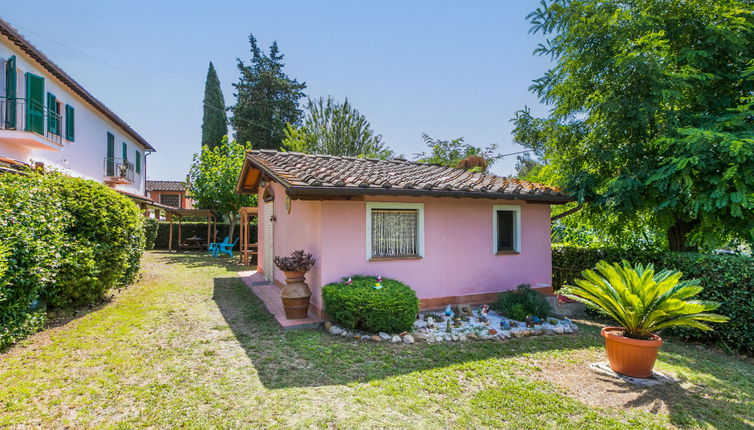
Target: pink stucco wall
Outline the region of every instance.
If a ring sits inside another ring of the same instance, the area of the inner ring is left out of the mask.
[[[318,263],[307,279],[313,291],[312,302],[321,308],[321,286],[346,276],[360,274],[379,275],[400,280],[416,290],[420,299],[497,292],[511,289],[522,283],[551,285],[550,205],[503,200],[366,196],[367,201],[424,203],[424,255],[422,259],[404,260],[368,261],[366,253],[366,201],[303,201],[293,200],[290,215],[285,210],[285,192],[281,186],[272,184],[276,195],[275,203],[274,250],[276,255],[285,255],[295,249],[304,249],[317,257]],[[519,205],[521,210],[520,254],[497,255],[493,254],[493,205]],[[263,249],[263,223],[267,217],[260,216],[260,250]],[[284,276],[276,269],[276,279],[283,282]]]

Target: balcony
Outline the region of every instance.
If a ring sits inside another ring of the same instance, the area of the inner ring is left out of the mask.
[[[104,161],[104,172],[105,182],[109,184],[132,184],[134,181],[134,164],[122,158],[106,157]]]
[[[63,120],[62,115],[49,111],[46,107],[35,102],[30,102],[24,98],[12,98],[0,97],[0,139],[32,149],[60,150],[62,146],[62,134]],[[57,132],[50,132],[50,128],[57,129]]]

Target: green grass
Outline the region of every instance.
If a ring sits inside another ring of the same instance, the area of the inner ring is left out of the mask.
[[[142,281],[118,294],[111,303],[30,338],[0,356],[0,427],[29,426],[35,427],[176,428],[486,428],[751,428],[754,424],[754,364],[698,346],[669,342],[664,346],[656,367],[680,377],[682,384],[641,390],[600,380],[585,368],[588,363],[605,357],[596,326],[585,325],[578,335],[510,340],[503,343],[482,342],[400,345],[358,342],[328,335],[316,329],[283,331],[239,279],[235,267],[201,255],[152,252],[145,255]],[[629,395],[630,399],[616,406],[607,400]],[[596,393],[596,401],[584,397]]]

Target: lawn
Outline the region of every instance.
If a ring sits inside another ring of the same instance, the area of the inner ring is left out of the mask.
[[[318,329],[283,331],[235,273],[239,268],[202,255],[150,252],[144,256],[142,278],[139,283],[116,294],[109,303],[71,318],[0,355],[0,426],[62,427],[253,428],[610,428],[752,428],[754,424],[754,363],[703,347],[669,341],[663,348],[656,367],[679,378],[681,383],[643,390],[616,383],[587,371],[586,364],[605,359],[597,326],[584,323],[577,335],[515,339],[504,342],[469,342],[449,344],[412,344],[363,343],[331,336]]]

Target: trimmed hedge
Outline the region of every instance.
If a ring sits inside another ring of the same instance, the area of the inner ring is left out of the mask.
[[[366,276],[354,276],[352,280],[352,285],[346,285],[347,277],[340,283],[332,283],[325,286],[322,291],[325,306],[325,310],[335,321],[348,328],[364,330],[370,332],[400,333],[411,329],[418,313],[419,307],[419,301],[414,290],[402,283],[392,279],[382,278],[382,289],[373,289],[377,281],[376,277]]]
[[[0,174],[0,241],[10,249],[5,258],[5,273],[0,290],[0,350],[42,327],[44,314],[31,312],[32,304],[37,300],[45,300],[52,307],[89,304],[101,299],[109,289],[131,283],[137,275],[144,241],[141,213],[135,204],[114,190],[93,181],[69,177],[58,173],[36,174],[25,175]]]
[[[154,218],[145,218],[144,221],[145,250],[150,250],[154,249],[159,227],[159,221]]]
[[[684,274],[684,279],[693,278],[699,279],[704,290],[697,297],[702,300],[712,300],[722,303],[717,312],[732,318],[728,323],[714,325],[715,331],[707,332],[685,328],[673,328],[666,331],[671,334],[689,340],[713,343],[721,343],[729,348],[748,354],[754,353],[754,258],[737,255],[725,255],[652,251],[625,250],[609,248],[554,247],[552,261],[555,285],[571,284],[581,271],[595,267],[597,261],[618,262],[624,259],[632,263],[654,264],[655,269],[672,269],[680,271]]]
[[[0,279],[0,348],[1,350],[41,328],[45,320],[44,315],[30,311],[32,303],[39,298],[45,288],[49,288],[53,285],[60,261],[57,254],[64,240],[63,228],[67,220],[59,201],[52,196],[41,177],[36,175],[25,176],[12,174],[2,174],[0,178],[0,243],[7,247],[4,253],[4,274]]]
[[[207,221],[203,222],[182,222],[182,240],[193,236],[194,237],[206,238],[207,234]],[[160,221],[155,241],[154,249],[168,249],[169,228],[170,222]],[[230,223],[217,222],[217,242],[221,242],[228,235]],[[178,223],[174,220],[173,227],[173,249],[177,249],[178,241]],[[251,225],[250,230],[250,239],[253,243],[257,241],[257,225]],[[237,224],[233,234],[237,239],[239,232],[239,227]],[[238,249],[238,243],[235,249]]]

